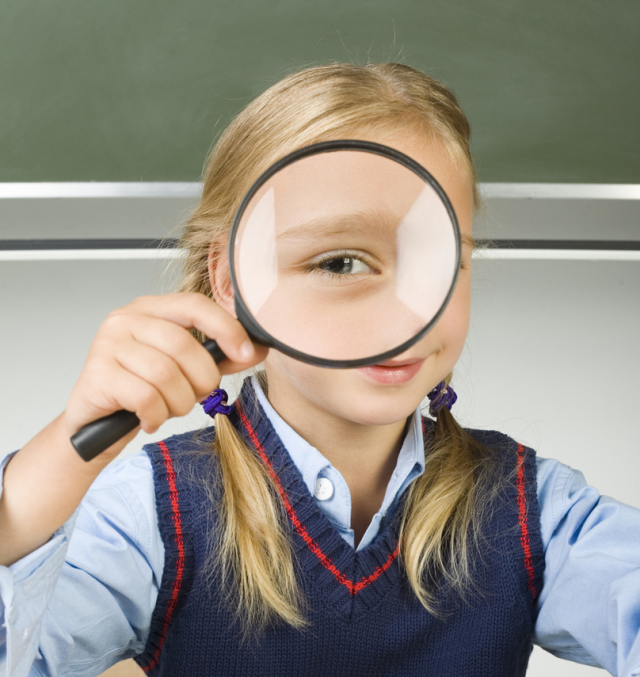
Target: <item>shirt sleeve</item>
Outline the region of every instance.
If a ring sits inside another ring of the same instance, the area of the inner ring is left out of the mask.
[[[98,674],[117,662],[141,653],[146,642],[164,565],[164,549],[158,528],[152,469],[146,453],[140,452],[110,464],[94,482],[75,513],[46,544],[9,567],[0,567],[0,608],[4,614],[0,641],[0,673],[9,677],[36,675],[43,677]]]
[[[605,669],[616,677],[640,677],[640,510],[599,494],[595,488],[588,486],[582,473],[553,460],[538,459],[538,494],[541,511],[541,532],[545,555],[544,583],[538,602],[534,642],[558,657]]]

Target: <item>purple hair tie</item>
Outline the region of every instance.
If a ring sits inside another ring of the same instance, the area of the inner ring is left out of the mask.
[[[457,395],[451,386],[446,384],[443,380],[426,396],[430,399],[429,413],[434,417],[442,407],[446,407],[450,411],[457,399]]]
[[[216,389],[200,404],[203,406],[205,413],[213,417],[217,414],[229,415],[232,410],[232,406],[227,405],[228,393],[223,389]]]

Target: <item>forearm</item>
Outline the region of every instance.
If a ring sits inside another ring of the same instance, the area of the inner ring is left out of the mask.
[[[121,410],[135,412],[145,432],[155,432],[169,417],[185,415],[220,383],[221,373],[234,373],[259,363],[266,355],[266,348],[255,349],[244,329],[237,320],[202,294],[176,294],[163,297],[143,297],[109,315],[96,335],[82,372],[69,398],[65,412],[33,439],[9,461],[4,473],[4,491],[0,500],[0,565],[9,566],[44,544],[70,517],[99,473],[137,433],[137,428],[90,462],[82,461],[70,443],[70,436],[89,422]],[[220,370],[204,347],[187,331],[193,327],[216,340],[227,357]]]
[[[71,516],[96,477],[115,455],[121,450],[132,435],[125,438],[108,451],[87,463],[81,459],[69,441],[69,435],[61,415],[35,437],[11,459],[5,470],[2,495],[0,499],[0,565],[9,566],[47,542],[51,537]]]

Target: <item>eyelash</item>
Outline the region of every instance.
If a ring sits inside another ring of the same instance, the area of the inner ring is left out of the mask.
[[[374,267],[361,255],[352,251],[345,250],[343,251],[330,252],[324,255],[319,259],[314,261],[306,267],[306,271],[324,276],[327,276],[331,279],[344,280],[353,277],[358,274],[339,274],[320,269],[321,264],[337,259],[351,258],[364,264],[370,268]]]

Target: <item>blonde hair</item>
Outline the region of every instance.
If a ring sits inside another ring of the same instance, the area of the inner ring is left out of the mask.
[[[202,199],[187,224],[180,244],[187,254],[181,290],[212,295],[208,271],[208,255],[223,256],[233,218],[245,191],[272,163],[292,151],[318,141],[340,138],[355,138],[370,131],[407,129],[442,141],[455,165],[470,177],[478,205],[475,175],[469,148],[470,126],[453,93],[442,84],[405,64],[387,63],[366,65],[334,64],[309,68],[287,76],[250,103],[230,124],[211,151],[205,172]],[[226,417],[216,416],[215,454],[218,460],[221,487],[217,535],[211,565],[224,577],[231,576],[233,602],[246,627],[262,628],[279,619],[299,629],[305,625],[304,603],[296,578],[294,559],[284,509],[276,488],[255,450],[248,448]],[[446,581],[463,595],[471,580],[469,550],[470,536],[478,538],[483,510],[490,497],[478,489],[488,468],[487,451],[460,427],[446,408],[438,414],[433,438],[428,440],[425,473],[410,486],[402,517],[400,559],[414,593],[427,610],[433,613],[437,581]]]

